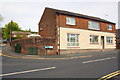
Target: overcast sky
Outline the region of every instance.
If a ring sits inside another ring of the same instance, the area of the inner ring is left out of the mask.
[[[116,23],[116,27],[118,24],[118,0],[106,0],[101,2],[101,0],[55,0],[57,1],[53,0],[1,0],[0,3],[0,14],[4,17],[4,21],[1,24],[3,28],[5,24],[6,24],[12,20],[15,22],[17,22],[22,29],[25,30],[30,28],[33,31],[38,31],[38,22],[39,22],[45,8],[46,7],[48,7],[58,9],[69,11],[73,12],[87,15],[97,17],[108,20],[109,21]]]

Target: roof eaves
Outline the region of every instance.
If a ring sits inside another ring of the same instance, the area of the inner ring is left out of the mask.
[[[84,15],[79,16],[81,15],[77,15],[70,13],[60,11],[56,11],[56,14],[62,14],[70,16],[78,17],[87,19],[94,20],[102,22],[114,24],[115,26],[115,23],[102,19],[94,17],[90,17],[89,15],[89,17]]]

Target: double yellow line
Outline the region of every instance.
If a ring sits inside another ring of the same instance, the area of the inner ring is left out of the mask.
[[[99,79],[97,80],[107,80],[115,76],[120,75],[120,70],[116,71],[107,75],[102,77]]]

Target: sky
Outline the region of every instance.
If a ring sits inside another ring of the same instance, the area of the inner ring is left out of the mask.
[[[38,30],[38,23],[40,20],[42,15],[45,8],[46,7],[54,8],[57,9],[64,10],[68,11],[82,14],[92,16],[101,18],[112,22],[116,23],[116,27],[118,28],[118,0],[103,0],[105,1],[97,0],[1,0],[0,3],[0,13],[4,18],[5,19],[1,22],[1,26],[4,27],[5,25],[6,24],[12,20],[17,23],[18,23],[20,27],[24,30],[29,30],[29,28],[33,31],[37,32]]]

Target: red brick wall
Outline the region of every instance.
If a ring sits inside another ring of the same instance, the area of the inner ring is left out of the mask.
[[[112,30],[108,30],[108,26],[106,26],[110,23],[106,23],[100,22],[101,29],[100,27],[101,31],[108,32],[112,32],[116,33],[115,25],[110,24],[112,25]]]
[[[119,49],[120,49],[120,39],[115,39],[117,40],[116,43],[117,41],[116,45],[117,43],[116,48]]]
[[[55,33],[56,20],[56,16],[54,11],[50,9],[48,9],[46,8],[44,12],[38,25],[39,25],[39,34],[43,37],[55,37],[56,31]],[[40,26],[42,29],[43,30],[40,30]]]
[[[88,22],[89,20],[87,19],[75,17],[76,19],[76,25],[73,26],[69,25],[66,24],[66,16],[68,15],[60,15],[60,26],[65,27],[79,28],[82,29],[88,29]],[[100,30],[98,31],[111,32],[115,33],[116,31],[115,26],[116,25],[110,24],[114,26],[112,26],[112,31],[108,30],[108,26],[107,26],[109,23],[100,22]],[[96,22],[98,22],[97,20]],[[72,17],[72,16],[71,15],[71,17]],[[92,20],[92,21],[93,21],[94,20]],[[91,21],[91,20],[90,20],[90,21]]]
[[[11,42],[11,47],[12,45],[13,50],[15,50],[15,44],[20,44],[21,46],[21,53],[28,54],[28,48],[33,47],[37,47],[38,49],[38,55],[45,55],[46,53],[45,46],[53,46],[53,49],[49,51],[51,52],[47,53],[49,56],[49,54],[53,55],[54,54],[55,56],[56,52],[56,47],[55,42],[55,38],[50,38],[52,37],[47,38],[39,37],[32,37],[34,38],[29,38],[17,39]]]

